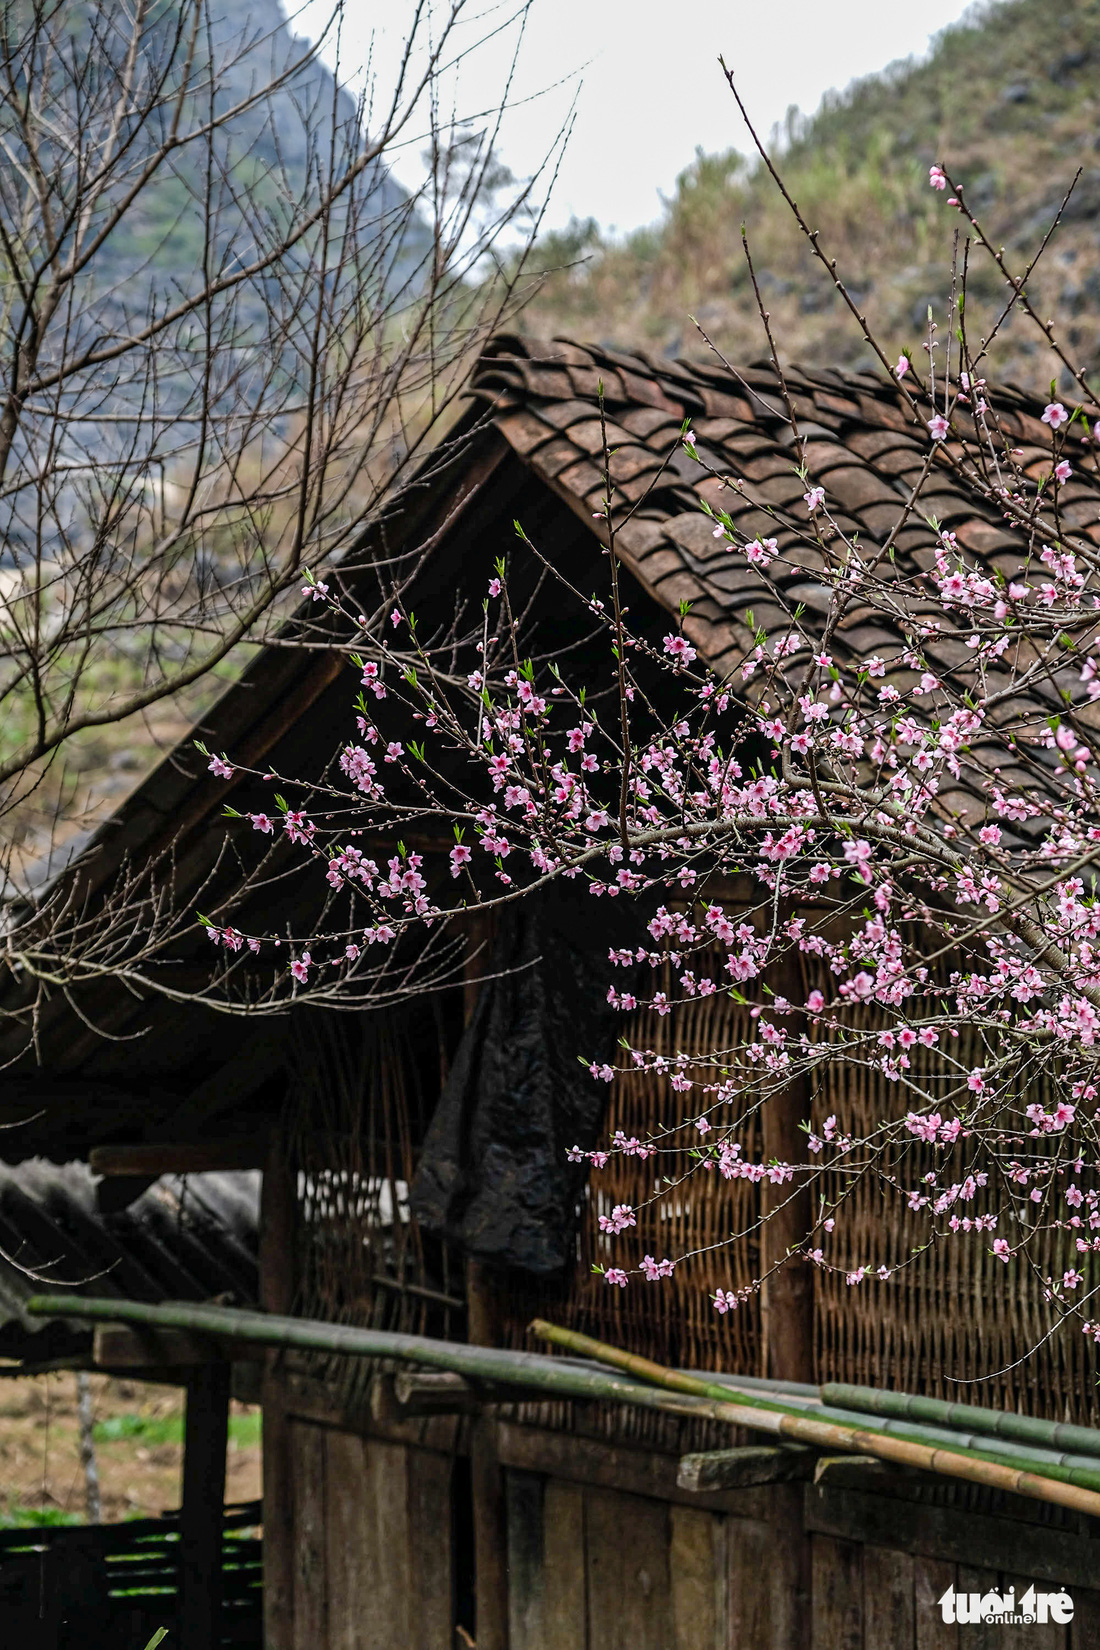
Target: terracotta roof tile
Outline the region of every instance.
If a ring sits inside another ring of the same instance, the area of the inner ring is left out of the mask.
[[[850,464],[831,471],[828,477],[827,496],[836,499],[848,510],[857,510],[876,503],[888,502],[896,514],[899,504],[899,495],[891,484],[878,476],[872,469],[865,465],[855,466]]]
[[[649,405],[644,405],[616,411],[617,420],[634,435],[644,438],[650,438],[656,430],[668,430],[670,442],[682,421],[664,409]]]
[[[710,518],[697,511],[676,516],[668,521],[666,530],[669,537],[695,556],[709,558],[719,547],[713,523]]]
[[[589,455],[601,455],[601,463],[604,444],[604,430],[606,425],[606,438],[609,445],[613,447],[624,441],[629,441],[630,433],[608,418],[602,426],[600,419],[589,417],[570,425],[568,429],[569,439]]]
[[[719,365],[659,362],[604,347],[503,338],[491,341],[471,389],[496,409],[497,427],[527,464],[573,496],[582,521],[603,494],[597,383],[602,382],[618,499],[639,506],[616,535],[623,561],[671,612],[685,599],[693,605],[687,633],[718,671],[733,675],[754,644],[746,614],[769,630],[785,630],[798,603],[811,615],[827,612],[833,598],[803,505],[793,435],[772,368],[757,363],[734,377]],[[897,386],[868,374],[792,371],[789,381],[811,479],[824,485],[830,515],[842,531],[876,544],[895,530],[909,490],[918,479],[930,453],[924,421],[914,421]],[[1027,550],[1026,542],[952,466],[961,443],[934,452],[934,470],[907,523],[895,532],[893,564],[883,564],[882,576],[899,578],[933,564],[937,547],[928,517],[957,532],[960,545],[992,570],[1016,571]],[[905,643],[883,615],[863,608],[848,612],[833,638],[838,658],[893,657]],[[1048,434],[1026,396],[998,391],[998,410],[1041,473],[1049,472]],[[728,552],[700,504],[726,511],[744,536],[778,538],[782,554],[767,572]],[[1065,521],[1100,544],[1100,478],[1081,468],[1060,495]],[[689,459],[678,442],[678,427],[688,415],[715,469],[742,479],[744,492],[727,487]],[[966,673],[972,661],[963,636],[943,633],[931,649],[946,669]],[[1034,695],[1036,715],[1057,702],[1058,678]],[[932,603],[913,599],[911,614],[932,616]],[[838,534],[819,517],[823,540],[835,542]],[[948,805],[967,806],[963,787]]]
[[[749,401],[742,397],[714,389],[708,386],[702,386],[700,392],[703,406],[708,417],[712,418],[727,417],[742,421],[751,419],[752,413]]]
[[[918,464],[924,459],[921,444],[911,437],[895,430],[870,427],[866,428],[854,428],[847,433],[845,439],[846,446],[867,460],[878,460],[884,454],[900,451],[905,452],[911,457],[916,454]]]
[[[563,401],[547,400],[540,398],[539,415],[549,424],[560,430],[566,430],[577,424],[591,420],[593,416],[593,407],[590,401],[570,398]]]
[[[660,462],[657,456],[647,448],[635,445],[618,447],[612,454],[610,460],[610,470],[613,480],[620,485],[643,473],[651,476],[659,470]]]
[[[577,461],[579,455],[575,446],[564,436],[557,436],[536,450],[533,456],[539,470],[551,477],[557,476],[563,470]],[[502,423],[502,432],[507,439],[507,427]]]
[[[923,467],[924,458],[916,444],[910,448],[909,444],[880,452],[874,460],[876,470],[883,474],[903,478],[909,486],[915,484]]]
[[[541,418],[521,407],[499,416],[497,423],[509,444],[523,456],[552,439],[554,430]]]
[[[682,403],[674,400],[660,388],[653,378],[643,376],[639,373],[623,371],[620,374],[626,397],[641,406],[648,406],[661,409],[681,419],[686,414]]]
[[[604,486],[604,477],[602,471],[586,459],[581,459],[558,472],[557,478],[560,484],[580,497],[588,498],[593,492],[602,493]]]

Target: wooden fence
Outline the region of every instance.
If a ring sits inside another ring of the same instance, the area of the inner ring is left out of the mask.
[[[142,1650],[158,1626],[169,1628],[169,1643],[174,1643],[179,1611],[179,1513],[160,1517],[94,1526],[13,1529],[0,1532],[0,1645],[38,1650]],[[219,1645],[210,1650],[262,1650],[262,1541],[255,1532],[262,1519],[259,1502],[225,1509],[222,1549],[222,1622]]]

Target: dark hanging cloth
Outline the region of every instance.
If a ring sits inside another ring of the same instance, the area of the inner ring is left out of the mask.
[[[486,973],[500,974],[483,988],[427,1134],[410,1200],[420,1224],[449,1238],[480,1259],[542,1275],[555,1273],[572,1260],[576,1212],[587,1166],[567,1161],[569,1147],[593,1148],[598,1136],[608,1089],[578,1059],[612,1060],[622,1025],[622,1014],[607,1003],[608,984],[629,990],[629,971],[608,964],[608,946],[637,946],[641,923],[635,909],[559,887],[551,896],[517,905],[505,918]]]

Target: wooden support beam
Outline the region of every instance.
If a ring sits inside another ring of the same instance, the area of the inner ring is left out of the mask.
[[[814,1214],[809,1187],[763,1183],[764,1221],[761,1237],[765,1275],[761,1291],[763,1362],[761,1373],[773,1379],[814,1382],[814,1269],[803,1257]],[[794,1163],[807,1160],[805,1137],[800,1125],[810,1114],[812,1096],[808,1079],[800,1077],[766,1098],[761,1107],[763,1159]],[[775,978],[769,977],[771,987],[796,1003],[803,1001],[805,988],[800,957],[796,954],[785,959]]]
[[[400,1371],[393,1378],[393,1391],[398,1411],[404,1414],[467,1413],[480,1409],[481,1402],[471,1383],[461,1376],[447,1371]]]
[[[748,1446],[738,1448],[685,1455],[680,1459],[677,1474],[677,1484],[680,1489],[696,1493],[718,1492],[752,1486],[810,1478],[813,1474],[814,1452],[804,1447],[774,1446]]]
[[[489,1406],[501,1403],[513,1404],[545,1395],[535,1389],[499,1382],[469,1379],[454,1372],[403,1370],[393,1374],[379,1374],[372,1383],[372,1416],[379,1421],[401,1421],[415,1416],[480,1414]]]
[[[145,1142],[105,1145],[93,1148],[90,1154],[90,1166],[93,1173],[105,1176],[157,1176],[167,1173],[183,1174],[223,1170],[262,1168],[265,1160],[266,1138],[260,1131],[249,1135],[209,1139],[201,1141]]]
[[[179,1634],[180,1650],[207,1650],[221,1642],[222,1550],[230,1384],[230,1366],[225,1362],[202,1365],[192,1373],[187,1389],[180,1538],[180,1601]]]
[[[97,1325],[94,1333],[92,1362],[97,1367],[111,1369],[186,1369],[208,1364],[255,1359],[256,1349],[220,1339],[172,1330],[135,1330],[124,1325]]]
[[[265,1353],[262,1379],[263,1601],[265,1650],[293,1650],[295,1643],[294,1602],[295,1537],[293,1480],[285,1362],[276,1350]],[[297,1202],[297,1175],[282,1128],[271,1133],[263,1174],[259,1242],[260,1302],[265,1311],[288,1314],[294,1305]]]
[[[676,1505],[730,1512],[738,1516],[766,1520],[776,1486],[751,1486],[732,1491],[704,1492],[681,1489],[678,1482],[679,1458],[642,1448],[500,1420],[496,1424],[496,1449],[503,1466],[581,1485],[588,1485]]]
[[[906,1472],[906,1468],[886,1462],[874,1457],[857,1455],[817,1456],[813,1472],[813,1484],[852,1488],[877,1487],[882,1488],[882,1481]]]
[[[478,1650],[508,1650],[509,1636],[507,1550],[507,1516],[505,1475],[497,1454],[495,1423],[486,1415],[473,1421],[470,1439],[470,1462],[473,1498],[476,1634]],[[470,1344],[498,1347],[501,1342],[499,1287],[493,1270],[474,1260],[466,1261],[467,1328]]]

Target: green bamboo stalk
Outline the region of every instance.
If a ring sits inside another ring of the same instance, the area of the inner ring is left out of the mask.
[[[1011,1439],[964,1430],[962,1426],[935,1425],[924,1421],[912,1421],[875,1413],[876,1430],[946,1447],[977,1451],[994,1459],[1006,1458],[1022,1466],[1031,1465],[1041,1472],[1049,1472],[1052,1467],[1078,1469],[1089,1476],[1080,1480],[1087,1485],[1100,1470],[1096,1455],[1053,1449]],[[748,1389],[749,1395],[772,1400],[797,1411],[843,1424],[859,1426],[867,1424],[868,1409],[859,1410],[822,1402],[818,1395],[826,1388],[808,1387],[792,1392],[790,1383],[769,1390],[769,1383],[761,1379]],[[722,1374],[712,1378],[712,1385],[716,1384],[729,1393],[739,1393],[744,1376]],[[833,1385],[828,1388],[830,1393],[851,1390]],[[873,1394],[875,1389],[860,1389]]]
[[[1074,1508],[1097,1517],[1100,1513],[1100,1474],[1045,1463],[1041,1474],[1033,1470],[1035,1462],[1017,1462],[1007,1455],[993,1455],[957,1448],[947,1449],[914,1438],[809,1416],[803,1408],[795,1413],[779,1404],[740,1393],[741,1402],[715,1401],[713,1407],[714,1417],[824,1448],[871,1454],[877,1457]],[[530,1331],[550,1342],[676,1392],[706,1400],[722,1395],[723,1387],[700,1377],[665,1368],[657,1363],[542,1320],[534,1320]]]
[[[1100,1432],[1074,1424],[1057,1422],[922,1396],[840,1383],[829,1383],[819,1388],[824,1403],[850,1410],[959,1428],[1047,1448],[1059,1448],[1073,1453],[1100,1457]]]
[[[475,1381],[501,1382],[566,1398],[610,1400],[683,1415],[710,1414],[712,1408],[641,1383],[612,1376],[604,1369],[542,1354],[457,1343],[426,1337],[195,1303],[149,1303],[71,1295],[35,1295],[23,1307],[31,1316],[72,1318],[93,1322],[120,1322],[151,1330],[178,1329],[228,1342],[362,1357],[394,1359],[457,1372]]]
[[[991,1459],[972,1452],[944,1449],[877,1430],[813,1418],[770,1401],[738,1395],[740,1402],[728,1402],[729,1387],[672,1371],[599,1342],[538,1321],[531,1328],[545,1338],[638,1378],[630,1379],[542,1355],[440,1341],[429,1338],[191,1303],[147,1303],[67,1295],[31,1297],[25,1308],[31,1315],[129,1323],[153,1329],[174,1328],[247,1344],[396,1359],[455,1371],[473,1379],[496,1380],[562,1397],[610,1400],[696,1418],[704,1417],[781,1436],[819,1448],[867,1454],[1052,1502],[1100,1517],[1100,1472],[1087,1487],[1064,1469],[1051,1468],[1039,1473],[1003,1457]]]

